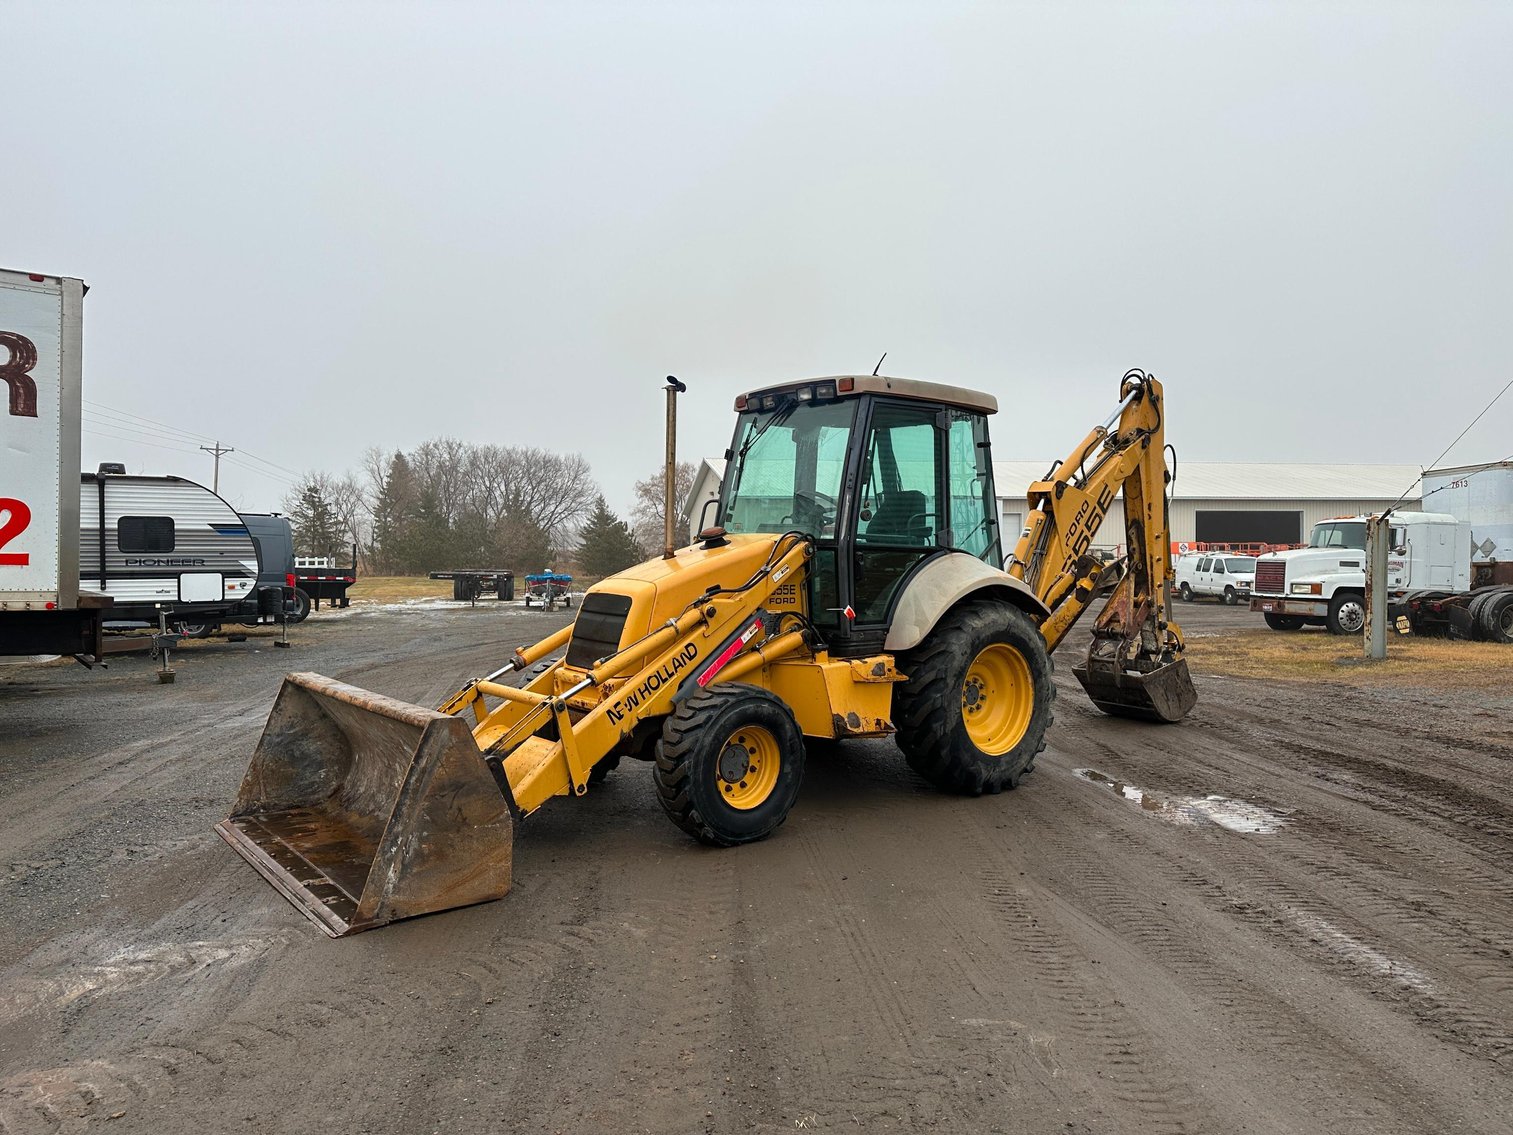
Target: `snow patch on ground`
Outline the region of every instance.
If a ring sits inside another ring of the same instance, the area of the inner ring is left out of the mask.
[[[1146,812],[1178,826],[1196,826],[1203,823],[1211,823],[1229,830],[1249,834],[1270,834],[1281,829],[1287,822],[1282,814],[1251,803],[1214,794],[1203,796],[1160,796],[1146,789],[1131,785],[1092,768],[1078,768],[1073,770],[1077,777],[1105,788]]]
[[[1361,942],[1319,916],[1295,910],[1290,916],[1293,923],[1313,940],[1323,945],[1341,958],[1379,977],[1387,978],[1398,985],[1415,992],[1431,994],[1434,987],[1426,975],[1411,964],[1395,960],[1381,951]]]

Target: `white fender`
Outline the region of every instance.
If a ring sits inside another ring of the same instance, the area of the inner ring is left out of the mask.
[[[1042,618],[1049,617],[1050,611],[1024,582],[963,552],[952,552],[932,560],[910,579],[896,609],[884,646],[890,652],[906,651],[921,643],[941,617],[958,602],[975,592],[993,588],[1010,590],[1018,597],[1019,605]]]

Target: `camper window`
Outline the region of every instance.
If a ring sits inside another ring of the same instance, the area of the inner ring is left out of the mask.
[[[175,547],[175,531],[173,518],[165,516],[122,516],[117,525],[117,541],[119,550],[124,553],[160,553],[173,552]]]

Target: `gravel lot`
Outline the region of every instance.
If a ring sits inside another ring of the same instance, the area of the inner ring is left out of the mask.
[[[503,901],[329,941],[215,837],[284,670],[305,668],[427,705],[567,617],[484,603],[474,609],[435,604],[319,615],[293,631],[294,649],[210,641],[180,655],[176,685],[158,687],[147,657],[118,657],[105,672],[64,665],[0,668],[0,1129],[30,1133],[108,1127],[111,1132],[702,1132],[930,1129],[957,1132],[1508,1132],[1513,1111],[1513,821],[1509,693],[1369,689],[1196,675],[1200,705],[1181,726],[1159,727],[1109,720],[1090,707],[1061,657],[1057,719],[1047,752],[1019,791],[977,800],[942,797],[915,780],[890,742],[815,748],[798,808],[770,841],[729,852],[697,847],[662,818],[646,766],[628,762],[583,801],[555,801],[519,830],[513,893]],[[1259,625],[1249,612],[1199,603],[1177,612],[1195,636]]]

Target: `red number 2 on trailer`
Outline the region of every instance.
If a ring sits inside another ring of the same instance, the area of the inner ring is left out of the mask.
[[[17,499],[0,497],[0,514],[6,514],[4,520],[0,522],[0,549],[20,534],[29,526],[31,519],[31,510],[26,504]],[[0,550],[0,566],[29,566],[29,553],[7,553]]]

